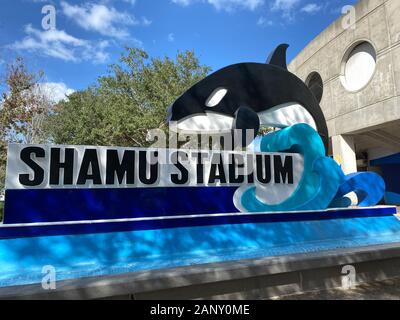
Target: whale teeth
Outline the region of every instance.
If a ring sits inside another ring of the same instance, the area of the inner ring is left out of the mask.
[[[305,107],[295,102],[291,102],[279,105],[262,112],[258,113],[260,120],[262,126],[266,126],[279,128],[283,128],[291,126],[300,123],[305,123],[309,125],[317,131],[317,126],[315,120]]]

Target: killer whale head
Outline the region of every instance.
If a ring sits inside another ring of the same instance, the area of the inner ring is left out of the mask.
[[[303,81],[287,70],[286,61],[286,52],[289,45],[281,44],[269,56],[266,63],[241,63],[228,66],[211,74],[191,87],[172,104],[168,110],[168,121],[176,122],[178,130],[191,133],[218,133],[236,129],[253,129],[257,134],[260,126],[283,128],[299,123],[307,123],[319,133],[327,150],[328,144],[328,131],[325,118],[317,100]]]

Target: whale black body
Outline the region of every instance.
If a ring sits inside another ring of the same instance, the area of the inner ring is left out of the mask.
[[[268,122],[268,111],[283,105],[295,103],[302,106],[308,118],[312,117],[316,129],[322,138],[327,150],[328,144],[328,131],[325,118],[317,100],[304,82],[286,69],[286,50],[289,45],[280,45],[270,56],[266,64],[258,63],[241,63],[228,66],[213,73],[194,85],[173,103],[169,109],[168,120],[179,123],[197,115],[210,115],[214,114],[233,118],[233,128],[258,130],[260,123],[258,115],[264,114],[264,122]],[[205,103],[217,88],[223,88],[226,92],[217,105],[210,107]],[[295,120],[296,115],[292,115]],[[261,121],[261,125],[266,124]]]

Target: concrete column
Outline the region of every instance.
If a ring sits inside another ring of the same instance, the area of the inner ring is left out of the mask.
[[[335,160],[342,168],[345,174],[349,174],[352,173],[357,172],[357,165],[355,148],[354,139],[352,136],[347,136],[340,135],[332,137],[332,141],[333,155]]]

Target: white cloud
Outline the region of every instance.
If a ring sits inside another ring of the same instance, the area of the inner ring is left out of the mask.
[[[264,4],[264,0],[171,0],[172,2],[183,6],[187,6],[196,2],[206,2],[211,5],[212,5],[218,10],[231,11],[235,9],[246,9],[252,11]]]
[[[273,10],[280,10],[285,11],[294,9],[294,7],[301,1],[299,0],[275,0],[272,7]]]
[[[123,2],[130,3],[131,5],[135,5],[136,1],[137,0],[123,0]]]
[[[314,14],[318,12],[322,9],[322,5],[318,5],[314,3],[310,3],[306,5],[300,10],[303,12],[310,14]]]
[[[71,19],[82,28],[89,31],[94,31],[106,36],[114,37],[120,39],[129,37],[129,32],[126,26],[137,25],[141,23],[141,22],[131,15],[125,12],[119,12],[114,7],[106,6],[102,4],[97,4],[89,3],[82,5],[71,5],[65,1],[61,1],[61,5],[64,15]]]
[[[187,6],[197,1],[191,0],[172,0],[173,3],[178,4],[183,6]]]
[[[260,17],[257,21],[257,25],[261,27],[270,26],[274,25],[273,24],[273,21],[269,20],[264,17]]]
[[[40,90],[46,97],[55,103],[57,103],[61,101],[62,100],[66,100],[68,95],[72,94],[75,90],[68,87],[65,83],[61,82],[44,82],[46,83],[41,83],[39,84]]]
[[[264,1],[262,0],[208,0],[209,3],[215,6],[217,10],[232,10],[236,8],[241,8],[250,10],[254,10],[258,7],[264,3]]]
[[[314,14],[322,9],[324,5],[319,5],[315,3],[310,3],[301,7],[300,6],[302,0],[268,0],[270,1],[262,0],[169,0],[174,3],[183,6],[188,6],[194,3],[207,3],[213,6],[218,10],[232,11],[236,9],[244,9],[253,11],[262,6],[266,3],[270,3],[271,12],[280,12],[283,18],[292,21],[295,19],[296,13],[301,12],[309,14]],[[258,26],[273,25],[272,21],[268,20],[261,16],[257,22]]]
[[[142,17],[141,19],[142,23],[144,26],[148,26],[152,24],[152,21],[146,18],[147,17]]]
[[[297,13],[315,14],[325,7],[321,4],[313,3],[309,3],[300,7],[302,0],[274,0],[271,7],[271,11],[281,12],[283,18],[292,23],[295,19]]]
[[[296,6],[299,4],[301,0],[275,0],[271,8],[272,11],[278,11],[282,12],[282,17],[289,20],[290,21],[294,19]]]
[[[21,41],[17,41],[7,47],[16,50],[24,50],[44,56],[56,58],[66,61],[77,62],[85,60],[94,62],[95,63],[105,63],[108,59],[108,53],[104,51],[110,44],[106,41],[93,42],[77,38],[68,34],[63,30],[52,30],[44,31],[33,28],[31,25],[27,25],[24,30],[26,35]]]
[[[170,42],[174,42],[175,41],[175,37],[174,33],[169,33],[171,34],[168,34],[167,40]]]

